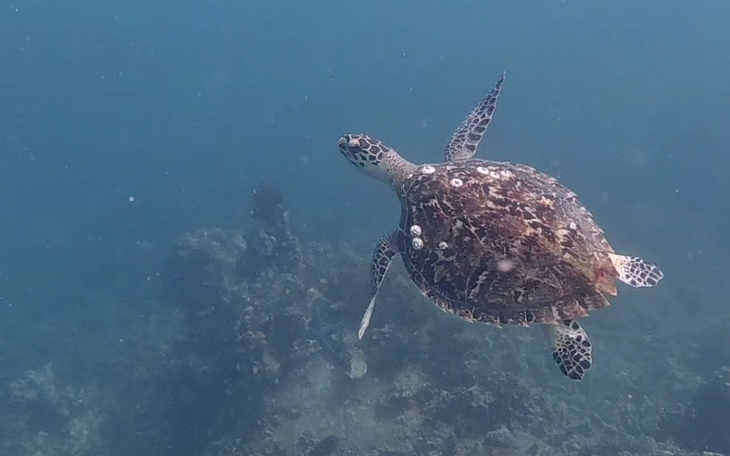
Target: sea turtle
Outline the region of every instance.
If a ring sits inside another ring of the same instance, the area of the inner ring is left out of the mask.
[[[592,344],[586,332],[577,321],[589,312],[610,305],[604,295],[617,295],[615,279],[635,287],[656,286],[664,276],[657,267],[639,258],[615,253],[591,214],[579,201],[576,194],[550,176],[523,164],[482,160],[473,158],[493,116],[505,77],[504,72],[494,86],[456,130],[446,148],[443,162],[418,165],[408,161],[378,139],[364,134],[346,134],[338,140],[339,151],[360,171],[389,185],[396,192],[401,204],[400,223],[394,231],[381,239],[374,250],[370,272],[370,302],[362,320],[358,335],[361,339],[370,322],[377,293],[395,254],[400,254],[406,270],[421,292],[439,307],[467,321],[484,323],[495,326],[541,324],[551,343],[553,357],[561,372],[570,379],[581,380],[592,364]]]

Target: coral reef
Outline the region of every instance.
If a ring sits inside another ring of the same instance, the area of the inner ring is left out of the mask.
[[[683,447],[700,451],[709,450],[725,454],[730,454],[730,391],[730,367],[722,367],[710,378],[699,387],[689,404],[663,418],[660,424],[659,435],[664,438],[675,441]]]
[[[43,456],[91,456],[105,453],[106,449],[101,438],[101,433],[106,417],[101,407],[102,403],[94,387],[62,386],[56,377],[52,365],[47,363],[43,368],[26,372],[25,376],[12,382],[4,393],[3,402],[8,404],[8,413],[2,415],[0,454]]]
[[[330,338],[333,328],[329,309],[330,303],[307,277],[301,246],[291,231],[287,215],[282,208],[282,197],[274,187],[262,185],[253,190],[251,216],[264,224],[248,232],[210,228],[187,234],[178,243],[162,274],[165,299],[176,306],[183,313],[186,327],[184,340],[177,345],[175,364],[158,388],[168,399],[172,435],[185,434],[184,438],[171,441],[170,446],[175,454],[195,454],[208,435],[217,435],[234,428],[240,439],[259,429],[267,391],[279,385],[282,376],[313,354],[325,348],[337,353]]]
[[[500,329],[466,323],[443,312],[419,294],[401,267],[393,267],[385,282],[367,335],[359,341],[356,332],[366,301],[370,252],[354,252],[349,246],[299,242],[290,224],[281,193],[273,185],[261,184],[251,194],[252,227],[247,230],[205,228],[183,235],[175,244],[160,273],[160,304],[168,311],[148,306],[158,317],[132,323],[131,343],[109,345],[99,376],[102,386],[62,386],[49,366],[9,384],[2,399],[12,407],[0,415],[1,454],[39,456],[134,455],[207,456],[411,456],[573,456],[653,456],[712,455],[706,451],[726,451],[727,424],[712,417],[727,410],[727,371],[723,371],[695,391],[698,377],[683,363],[685,346],[670,329],[665,334],[655,327],[651,338],[640,331],[621,328],[629,323],[608,312],[585,322],[596,345],[596,369],[583,383],[573,383],[556,373],[545,338],[540,330],[511,327]],[[677,398],[694,395],[693,403],[676,411]]]
[[[185,313],[189,331],[180,359],[185,368],[171,376],[171,385],[197,385],[194,393],[177,391],[185,397],[194,396],[210,411],[203,414],[199,408],[175,411],[178,416],[196,416],[195,423],[204,423],[204,432],[194,433],[198,451],[210,456],[265,455],[423,454],[448,456],[601,454],[612,455],[686,454],[671,444],[658,442],[651,437],[668,398],[641,396],[642,387],[635,375],[613,377],[612,387],[567,385],[554,373],[541,332],[517,328],[496,329],[466,324],[445,314],[419,295],[401,269],[395,268],[386,281],[387,292],[381,294],[373,323],[365,340],[358,340],[355,331],[367,299],[366,284],[369,256],[358,254],[343,246],[309,245],[303,249],[290,229],[280,194],[272,186],[259,186],[253,193],[251,215],[264,225],[249,232],[208,228],[186,235],[178,245],[164,277],[167,298]],[[632,368],[607,349],[605,365],[616,364],[619,372]],[[637,342],[628,338],[626,350],[633,351]]]

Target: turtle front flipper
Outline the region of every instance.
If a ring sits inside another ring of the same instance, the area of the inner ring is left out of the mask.
[[[634,287],[652,287],[657,285],[659,281],[663,278],[663,274],[658,267],[639,258],[614,254],[608,254],[618,274],[618,279],[627,284]]]
[[[564,375],[573,380],[580,380],[584,377],[586,372],[592,366],[592,344],[587,334],[577,321],[573,320],[562,320],[554,324],[547,324],[543,325],[550,342],[553,351],[552,355],[560,370]]]
[[[362,339],[371,319],[377,294],[385,276],[397,252],[394,232],[379,241],[374,250],[370,270],[370,302],[363,316],[358,333],[358,338]]]
[[[445,162],[469,159],[475,155],[479,144],[483,137],[493,117],[502,85],[505,79],[506,73],[503,73],[489,93],[485,96],[464,121],[460,125],[454,133],[445,151],[444,160]]]

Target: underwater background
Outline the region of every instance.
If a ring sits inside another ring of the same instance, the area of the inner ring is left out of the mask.
[[[4,0],[0,4],[0,238],[0,456],[485,455],[730,455],[730,303],[727,296],[730,219],[730,27],[730,4],[724,1],[434,1],[132,0],[128,2]],[[656,289],[634,289],[621,285],[612,306],[581,321],[594,342],[594,366],[581,383],[559,375],[541,329],[469,324],[442,312],[420,294],[397,261],[383,284],[369,331],[361,341],[355,334],[368,300],[370,249],[398,223],[398,202],[389,189],[354,171],[336,149],[339,136],[357,131],[378,136],[414,163],[438,162],[453,131],[504,70],[507,74],[497,111],[477,156],[525,163],[556,177],[580,196],[618,252],[641,256],[659,265],[666,276]]]

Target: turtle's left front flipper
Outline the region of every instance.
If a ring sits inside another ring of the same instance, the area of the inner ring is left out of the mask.
[[[397,252],[394,232],[379,241],[374,250],[370,270],[370,302],[363,316],[358,333],[358,336],[361,340],[371,320],[377,294],[385,276]]]

